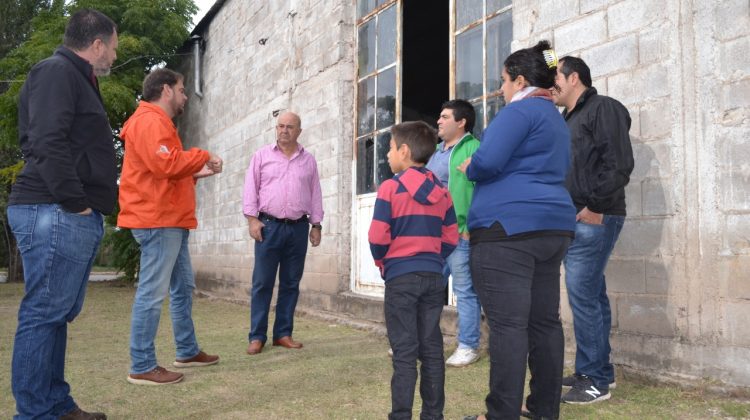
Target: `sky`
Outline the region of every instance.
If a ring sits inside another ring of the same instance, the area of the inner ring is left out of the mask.
[[[196,5],[198,6],[199,10],[193,19],[193,21],[196,25],[201,20],[215,2],[215,0],[194,0]]]

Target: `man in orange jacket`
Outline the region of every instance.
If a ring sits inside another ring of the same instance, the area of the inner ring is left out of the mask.
[[[159,322],[162,304],[168,290],[170,294],[170,310],[176,347],[175,367],[208,366],[219,362],[219,356],[205,354],[198,346],[192,319],[192,292],[195,286],[188,248],[189,229],[197,228],[195,213],[195,184],[198,178],[214,175],[222,171],[222,159],[206,151],[194,147],[185,151],[172,119],[183,112],[187,99],[182,75],[168,69],[156,69],[144,79],[142,99],[137,109],[124,125],[120,136],[125,142],[125,155],[120,183],[118,227],[130,228],[141,249],[139,281],[132,312],[130,347],[131,367],[127,380],[133,384],[158,385],[175,383],[183,380],[183,374],[166,370],[157,364],[154,341]]]

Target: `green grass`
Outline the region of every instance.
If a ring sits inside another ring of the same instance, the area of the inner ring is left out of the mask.
[[[130,314],[134,289],[121,283],[91,283],[83,313],[70,325],[66,375],[78,403],[86,410],[105,411],[112,419],[267,419],[288,418],[311,419],[383,419],[390,409],[390,361],[386,354],[388,347],[385,337],[339,325],[298,317],[295,324],[295,338],[305,343],[303,350],[288,350],[268,346],[259,356],[245,355],[249,318],[247,306],[201,299],[194,300],[194,317],[198,338],[203,350],[221,355],[221,362],[216,366],[184,369],[186,379],[181,384],[158,387],[135,386],[125,382],[129,364],[128,349]],[[720,397],[706,392],[648,383],[620,374],[611,401],[589,406],[561,406],[562,418],[589,419],[705,419],[750,418],[750,401]],[[488,378],[488,359],[485,355],[478,363],[466,368],[446,370],[446,419],[462,419],[464,415],[482,413]],[[0,419],[10,418],[14,413],[14,402],[10,389],[10,361],[17,308],[23,292],[22,284],[0,284],[0,363],[6,367],[0,370]],[[175,356],[168,311],[165,306],[157,339],[157,355],[162,366],[170,366]],[[418,418],[419,400],[417,396],[414,417]]]

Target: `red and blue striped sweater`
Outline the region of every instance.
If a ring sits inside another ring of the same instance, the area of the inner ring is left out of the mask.
[[[372,255],[385,281],[412,272],[433,272],[442,273],[445,260],[456,247],[458,240],[457,221],[451,198],[447,189],[436,178],[432,172],[423,167],[411,167],[397,174],[393,178],[382,183],[379,189],[368,236]]]

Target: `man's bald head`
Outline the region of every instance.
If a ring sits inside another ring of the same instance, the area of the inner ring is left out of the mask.
[[[297,114],[287,111],[279,115],[276,126],[277,142],[280,146],[295,146],[298,138],[302,130],[301,127],[301,119]]]

